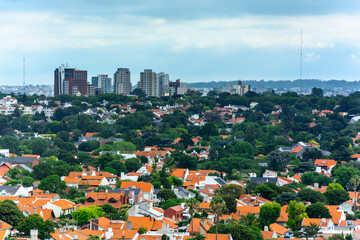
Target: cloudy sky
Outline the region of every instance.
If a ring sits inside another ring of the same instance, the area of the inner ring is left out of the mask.
[[[129,67],[132,73],[132,82],[136,83],[139,78],[139,72],[146,68],[151,68],[157,72],[163,71],[169,73],[172,81],[179,77],[186,82],[246,79],[300,79],[300,33],[302,28],[303,36],[303,78],[360,80],[360,0],[336,0],[156,0],[105,0],[101,1],[89,0],[59,0],[55,1],[43,0],[0,0],[0,85],[14,85],[22,83],[23,56],[26,60],[26,79],[28,84],[53,84],[53,70],[63,63],[88,71],[89,79],[92,75],[105,74],[113,75],[117,67]]]

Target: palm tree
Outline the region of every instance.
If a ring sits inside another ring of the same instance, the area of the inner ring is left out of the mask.
[[[224,200],[219,196],[214,196],[216,197],[213,197],[210,204],[210,208],[211,212],[215,214],[216,220],[216,240],[217,240],[218,230],[219,217],[225,212],[226,208],[226,204]]]
[[[185,207],[188,208],[188,211],[191,216],[191,218],[194,218],[193,217],[193,216],[196,211],[196,210],[200,205],[198,201],[194,198],[190,198],[185,200]],[[192,219],[191,224],[191,234],[193,237],[193,219]]]
[[[353,209],[354,209],[354,213],[356,213],[357,205],[356,206],[357,202],[357,188],[360,184],[360,177],[357,175],[356,175],[352,177],[350,181],[353,186],[354,184],[355,193],[355,197]]]
[[[258,222],[256,216],[253,214],[249,213],[246,215],[241,216],[240,220],[238,221],[241,223],[245,225],[250,227],[253,226],[258,226]]]

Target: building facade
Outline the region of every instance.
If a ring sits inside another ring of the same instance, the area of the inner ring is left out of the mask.
[[[86,95],[87,93],[87,71],[85,70],[79,70],[63,65],[62,65],[54,70],[54,94],[55,96],[63,94],[75,95],[79,93],[82,95]]]
[[[163,73],[165,72],[161,72],[156,74],[156,96],[159,97],[163,96],[166,92],[166,86],[168,86],[169,82],[169,74]]]
[[[156,96],[157,93],[156,88],[156,73],[154,72],[150,69],[145,69],[143,73],[142,71],[140,74],[140,80],[138,83],[138,88],[139,88],[143,90],[147,96]]]
[[[130,94],[132,89],[131,82],[131,73],[129,69],[127,68],[118,68],[116,72],[114,74],[114,93],[119,94]]]
[[[98,88],[102,89],[101,90],[101,93],[112,93],[112,82],[111,78],[108,77],[108,75],[99,75],[97,76],[98,80]]]

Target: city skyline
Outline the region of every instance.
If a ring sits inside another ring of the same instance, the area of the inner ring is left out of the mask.
[[[53,70],[61,64],[66,63],[76,68],[88,70],[88,81],[99,74],[108,74],[110,78],[118,67],[129,68],[132,73],[131,82],[134,86],[140,80],[140,73],[145,69],[169,73],[173,82],[179,77],[183,82],[224,81],[242,79],[266,80],[293,79],[300,79],[300,31],[303,30],[303,78],[360,80],[360,31],[357,25],[360,20],[360,1],[341,2],[332,0],[325,3],[307,0],[299,2],[279,1],[217,1],[172,1],[156,0],[149,3],[138,1],[121,4],[117,1],[107,1],[105,5],[94,1],[63,1],[55,5],[45,1],[0,1],[0,28],[6,36],[0,39],[0,85],[22,85],[23,77],[23,58],[26,58],[26,84],[51,84],[53,80]]]

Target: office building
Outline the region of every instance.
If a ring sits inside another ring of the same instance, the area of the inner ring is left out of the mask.
[[[168,86],[169,82],[169,74],[163,73],[165,72],[161,72],[156,74],[156,96],[159,97],[163,96],[166,92],[165,86]]]
[[[227,92],[231,94],[232,95],[236,94],[242,96],[248,92],[249,90],[250,92],[250,85],[246,84],[244,84],[240,81],[238,81],[238,84],[232,84],[228,85],[225,87],[221,87],[217,90],[221,93],[223,92]]]
[[[118,68],[116,72],[114,74],[114,93],[119,94],[130,94],[132,89],[131,82],[131,73],[128,68]]]
[[[143,73],[142,71],[140,74],[140,80],[138,83],[138,88],[142,89],[148,97],[149,96],[157,96],[156,85],[156,74],[154,71],[153,73],[151,69],[145,69]]]
[[[75,95],[79,93],[82,95],[86,95],[87,93],[87,71],[83,70],[79,70],[63,65],[62,65],[54,70],[54,94],[55,96],[63,94]]]
[[[112,89],[111,78],[108,77],[108,75],[106,75],[102,74],[104,75],[99,75],[97,76],[98,82],[98,88],[102,89],[101,90],[101,93],[112,93]]]
[[[96,76],[91,78],[92,80],[91,85],[93,85],[97,87],[98,87],[98,77]]]
[[[181,83],[179,78],[174,82],[169,81],[169,83],[168,84],[164,86],[164,91],[165,91],[163,95],[168,96],[180,95],[184,95],[188,89],[186,83]]]

